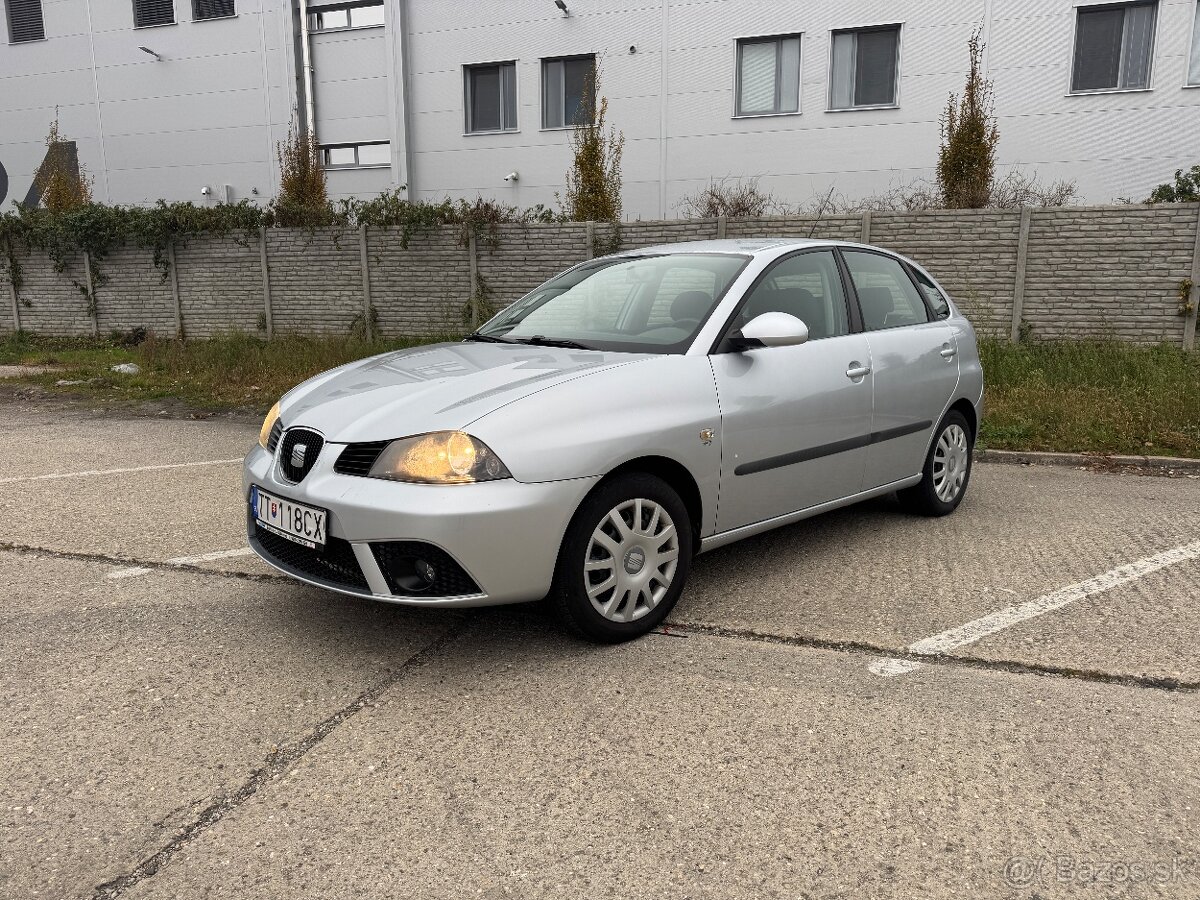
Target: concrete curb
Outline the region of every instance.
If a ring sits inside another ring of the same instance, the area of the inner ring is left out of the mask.
[[[977,450],[974,458],[981,462],[1028,465],[1110,468],[1128,467],[1164,471],[1177,471],[1200,472],[1200,459],[1168,457],[1087,454],[1077,453],[987,450]]]

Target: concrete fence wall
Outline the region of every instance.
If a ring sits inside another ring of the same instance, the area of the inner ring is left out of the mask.
[[[0,303],[0,330],[22,329],[58,335],[87,335],[143,327],[161,335],[204,337],[233,330],[262,334],[342,334],[367,327],[381,336],[446,334],[467,328],[563,269],[596,254],[654,244],[713,238],[806,237],[859,240],[896,250],[920,262],[937,277],[984,334],[1069,339],[1099,337],[1194,347],[1200,292],[1200,203],[1185,205],[863,214],[811,218],[723,219],[626,223],[617,230],[606,224],[506,225],[462,244],[459,229],[450,227],[414,234],[405,249],[398,229],[271,229],[239,238],[197,238],[172,248],[167,272],[154,266],[149,251],[123,247],[99,261],[73,255],[60,274],[43,254],[16,248],[22,277],[19,293],[4,281],[5,302]],[[1181,284],[1191,279],[1190,313],[1181,313]],[[102,283],[90,298],[85,290],[90,265]]]

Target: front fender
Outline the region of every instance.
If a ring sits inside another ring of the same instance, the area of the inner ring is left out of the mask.
[[[697,483],[704,512],[700,530],[706,535],[714,531],[721,460],[719,405],[709,359],[704,356],[661,355],[598,372],[538,391],[479,418],[465,429],[488,445],[519,481],[538,482],[602,476],[628,461],[647,456],[664,457],[685,466]]]

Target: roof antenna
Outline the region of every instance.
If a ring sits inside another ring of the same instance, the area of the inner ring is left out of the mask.
[[[807,237],[811,239],[822,219],[825,208],[831,199],[836,185],[831,187],[829,192],[824,200],[818,210],[817,217],[810,230]]]

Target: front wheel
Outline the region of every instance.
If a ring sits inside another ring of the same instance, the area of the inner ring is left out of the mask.
[[[614,643],[630,640],[658,628],[677,602],[689,571],[692,554],[692,529],[686,507],[675,491],[663,481],[646,473],[630,473],[606,482],[585,500],[569,525],[559,557],[551,599],[560,617],[571,627],[593,642]]]
[[[961,501],[968,486],[973,460],[973,437],[969,423],[959,411],[953,409],[944,417],[937,430],[922,471],[922,479],[918,484],[897,492],[903,507],[917,514],[934,517],[946,515],[954,511]]]

